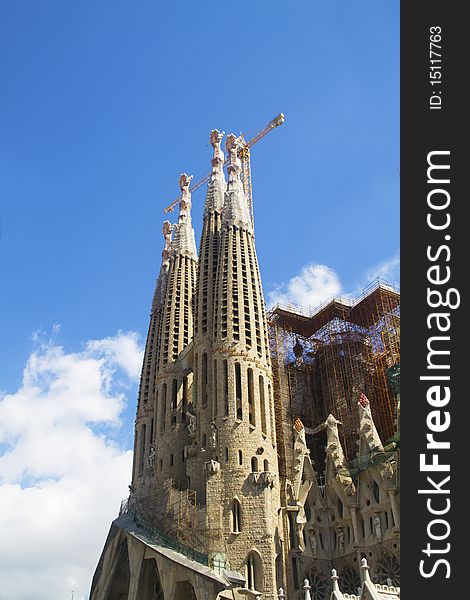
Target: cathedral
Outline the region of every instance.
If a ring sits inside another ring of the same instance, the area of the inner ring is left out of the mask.
[[[262,600],[326,600],[330,598],[399,598],[399,293],[386,283],[374,282],[357,301],[335,299],[311,313],[293,306],[266,310],[255,244],[252,214],[244,191],[239,138],[231,134],[226,137],[227,175],[224,170],[223,134],[214,129],[210,136],[213,153],[198,254],[191,217],[190,177],[183,173],[179,181],[182,193],[177,224],[163,223],[164,250],[152,304],[138,397],[131,490],[110,530],[92,582],[90,600],[203,600],[255,598]]]

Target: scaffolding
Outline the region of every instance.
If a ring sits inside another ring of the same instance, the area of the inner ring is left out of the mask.
[[[372,413],[381,439],[385,443],[395,432],[397,395],[390,382],[390,374],[399,371],[400,353],[400,294],[392,285],[378,279],[365,289],[360,297],[354,301],[336,297],[313,311],[306,311],[293,306],[276,306],[268,315],[276,402],[276,421],[283,415],[290,423],[299,415],[306,427],[315,430],[331,412],[342,424],[340,435],[347,460],[356,458],[359,425],[357,403],[360,394],[364,393],[370,400]],[[323,444],[320,431],[316,446]]]
[[[203,564],[208,564],[208,546],[207,537],[204,530],[205,524],[205,509],[196,503],[196,492],[188,489],[180,490],[174,480],[168,479],[157,494],[149,496],[136,496],[132,495],[122,503],[120,513],[128,513],[132,515],[137,524],[141,526],[160,541],[159,542]]]

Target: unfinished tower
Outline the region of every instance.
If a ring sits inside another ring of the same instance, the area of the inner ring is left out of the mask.
[[[284,121],[281,113],[248,143],[230,133],[226,141],[227,161],[221,146],[224,134],[214,129],[210,136],[213,153],[205,201],[198,261],[191,217],[190,176],[181,174],[178,223],[163,223],[164,247],[151,312],[137,407],[133,470],[129,498],[122,503],[120,515],[113,523],[92,583],[91,600],[212,600],[252,598],[258,600],[303,600],[305,590],[311,589],[312,600],[328,600],[331,568],[338,569],[346,591],[353,595],[365,580],[363,560],[368,557],[374,577],[384,585],[398,585],[399,482],[398,471],[399,295],[381,284],[355,303],[334,300],[310,315],[277,306],[266,316],[251,213],[250,145]]]

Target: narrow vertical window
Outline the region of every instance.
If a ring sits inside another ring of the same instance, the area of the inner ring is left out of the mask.
[[[228,364],[227,360],[223,360],[224,382],[224,416],[228,416],[229,412],[229,395],[228,372]]]
[[[239,465],[243,465],[243,455],[242,450],[238,450],[238,461]]]
[[[255,404],[254,395],[253,369],[249,367],[247,371],[248,385],[248,394],[249,416],[249,421],[250,425],[255,426],[256,424]]]
[[[229,450],[227,446],[225,449],[225,461],[228,462],[229,458]]]
[[[236,405],[236,418],[241,421],[243,417],[242,402],[242,395],[241,372],[241,368],[240,363],[235,363],[235,383]]]
[[[165,431],[166,409],[166,403],[167,385],[165,382],[162,386],[161,417],[160,428],[161,432]]]
[[[184,424],[184,422],[187,409],[188,401],[188,380],[187,376],[184,376],[183,381],[182,402],[182,420]]]
[[[213,416],[217,418],[218,410],[218,405],[217,407],[218,400],[217,387],[218,383],[217,370],[217,362],[218,361],[214,360],[213,367]]]
[[[266,458],[263,463],[263,468],[265,472],[269,472],[269,462]]]
[[[177,401],[178,383],[176,379],[173,379],[172,384],[172,411],[176,413],[177,407]]]
[[[234,499],[232,505],[232,533],[239,533],[241,530],[241,507],[240,503],[238,499]]]
[[[140,444],[139,465],[139,475],[141,476],[143,473],[145,459],[146,441],[146,424],[143,424],[141,428]]]
[[[252,457],[251,462],[251,469],[253,473],[258,472],[258,461],[257,457]]]
[[[202,357],[202,378],[201,376],[202,382],[202,405],[204,408],[207,404],[207,387],[208,379],[207,358],[207,354],[203,352]]]
[[[267,435],[266,407],[265,398],[264,379],[262,375],[259,375],[259,395],[260,401],[261,423],[261,429],[263,434]]]

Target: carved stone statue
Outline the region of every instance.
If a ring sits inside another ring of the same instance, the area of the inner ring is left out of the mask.
[[[213,475],[219,471],[220,471],[220,463],[214,460],[210,460],[205,463],[205,473],[209,476]]]
[[[381,521],[379,513],[375,513],[373,516],[373,523],[374,527],[375,535],[380,542],[382,539],[382,528]]]
[[[182,197],[180,203],[180,213],[187,211],[191,208],[191,194],[189,189],[191,180],[192,180],[193,176],[189,176],[185,173],[180,175],[179,181],[179,185],[182,193]]]
[[[337,546],[340,555],[344,554],[345,547],[344,538],[344,530],[343,526],[338,526],[336,530]]]
[[[374,423],[368,398],[362,393],[358,401],[359,415],[360,421],[359,432],[365,441],[370,452],[383,451],[383,446]]]
[[[196,435],[197,431],[196,432],[197,426],[197,419],[196,415],[192,414],[191,412],[187,412],[186,414],[187,424],[188,430],[191,437],[193,437]]]
[[[216,448],[217,446],[217,428],[214,422],[212,422],[210,428],[211,426],[211,430],[209,438],[209,447],[212,448]]]
[[[169,221],[166,219],[163,223],[162,231],[164,238],[164,253],[168,253],[169,255],[173,227]]]
[[[155,448],[152,444],[150,447],[150,451],[147,460],[147,466],[150,467],[154,467],[155,465],[155,454],[156,456]]]
[[[316,531],[314,527],[310,527],[308,530],[308,537],[310,546],[311,548],[313,558],[317,558],[318,552],[318,544],[316,535]]]
[[[212,163],[213,170],[220,169],[224,162],[225,158],[224,154],[221,148],[221,142],[225,132],[220,132],[216,129],[213,129],[210,135],[210,142],[214,149],[214,153]]]
[[[228,168],[229,178],[229,182],[233,182],[238,177],[241,172],[241,162],[238,156],[238,151],[242,142],[240,137],[237,138],[234,134],[227,135],[226,148],[229,153],[230,159],[230,164]]]

